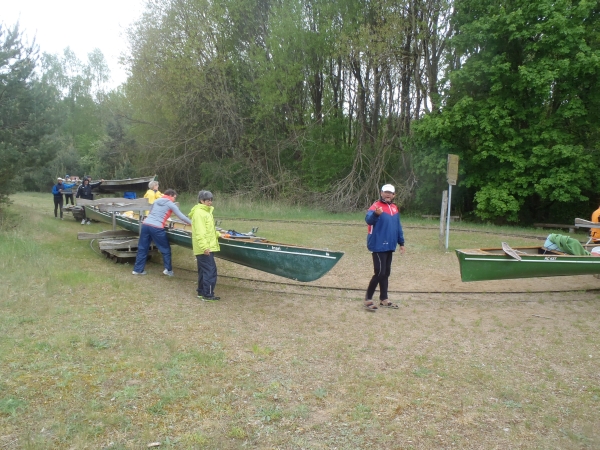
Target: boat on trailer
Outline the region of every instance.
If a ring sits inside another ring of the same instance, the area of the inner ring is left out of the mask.
[[[600,274],[600,256],[572,255],[556,250],[549,250],[542,246],[538,247],[511,247],[504,243],[502,247],[496,248],[466,249],[457,249],[456,253],[459,263],[462,282],[542,277],[592,275]],[[589,251],[594,246],[583,246]]]
[[[141,193],[147,191],[149,182],[156,180],[156,175],[151,176],[116,180],[105,180],[98,186],[92,190],[102,193],[131,192]]]
[[[317,249],[275,242],[250,234],[236,235],[226,233],[224,237],[219,238],[220,251],[214,253],[215,257],[255,269],[301,282],[310,282],[320,278],[332,269],[343,256],[344,252]],[[107,223],[113,223],[113,214],[116,225],[127,230],[139,233],[139,219],[125,215],[106,212],[92,206],[86,205],[86,216],[91,219]],[[170,243],[193,249],[191,227],[177,220],[171,220],[166,231]]]

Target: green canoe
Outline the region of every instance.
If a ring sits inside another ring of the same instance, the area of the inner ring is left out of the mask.
[[[510,248],[506,244],[504,248],[460,249],[456,251],[459,262],[462,282],[539,277],[570,276],[581,275],[600,274],[600,257],[594,256],[580,256],[570,255],[557,251],[548,250],[543,247],[518,247]]]
[[[344,253],[278,243],[254,236],[236,238],[226,238],[222,237],[219,239],[220,251],[214,253],[216,257],[272,274],[299,281],[308,282],[319,279],[335,266]],[[174,227],[166,228],[168,238],[171,243],[192,249],[192,242],[191,231]],[[139,232],[139,220],[120,215],[115,215],[116,224],[121,227],[130,231]],[[112,224],[112,214],[103,212],[85,205],[87,218]]]

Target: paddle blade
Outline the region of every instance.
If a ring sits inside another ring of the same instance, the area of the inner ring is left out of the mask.
[[[520,262],[521,258],[514,249],[511,248],[506,242],[502,242],[502,248],[505,253],[513,258],[519,260]]]

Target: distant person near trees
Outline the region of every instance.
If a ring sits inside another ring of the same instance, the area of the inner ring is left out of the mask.
[[[63,178],[58,177],[56,184],[52,187],[52,192],[54,199],[54,214],[55,218],[58,218],[58,211],[60,211],[60,219],[63,220],[63,192],[68,189],[74,186],[74,184],[65,184]]]
[[[85,176],[82,183],[79,187],[76,194],[76,198],[79,198],[89,200],[93,200],[94,198],[92,190],[102,184],[103,180],[102,178],[100,181],[93,183],[90,182],[91,178],[90,176]],[[83,225],[87,223],[87,225],[91,225],[91,220],[85,217],[85,208],[83,209],[84,217],[81,223]]]
[[[159,182],[157,181],[151,181],[148,185],[148,190],[144,196],[144,198],[148,198],[148,203],[151,205],[158,199],[162,197],[163,194],[158,190],[159,186]],[[148,213],[148,211],[146,211],[146,216]]]
[[[63,189],[64,199],[65,197],[65,204],[69,206],[69,199],[71,203],[71,205],[74,205],[74,198],[73,193],[71,188],[76,185],[71,180],[70,175],[66,174],[64,180],[64,185],[71,184],[71,186],[66,188],[67,189]]]
[[[214,257],[214,252],[220,251],[218,239],[220,234],[216,229],[213,215],[214,207],[212,206],[213,196],[211,192],[206,190],[201,190],[198,195],[198,204],[193,207],[189,215],[192,220],[192,235],[193,251],[197,259],[198,278],[197,297],[205,301],[215,301],[221,299],[215,295],[215,289],[217,281],[217,269]]]
[[[189,225],[193,223],[179,209],[175,202],[177,195],[176,191],[171,189],[167,189],[161,198],[157,199],[154,204],[147,218],[143,221],[138,242],[138,250],[135,264],[132,275],[146,275],[145,266],[149,249],[152,241],[162,254],[164,269],[163,274],[170,276],[174,275],[172,268],[171,254],[171,250],[165,229],[168,220],[172,213]]]
[[[391,271],[392,257],[398,244],[400,247],[400,254],[405,252],[403,232],[398,208],[393,202],[395,195],[395,189],[393,185],[387,184],[381,188],[380,197],[369,209],[366,215],[365,220],[368,225],[367,246],[372,253],[374,273],[368,286],[364,302],[365,309],[373,312],[378,309],[372,300],[375,290],[379,284],[379,305],[383,307],[395,308],[399,306],[388,300],[388,282]]]

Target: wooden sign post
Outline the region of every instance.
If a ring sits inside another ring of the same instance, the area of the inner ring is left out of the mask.
[[[448,199],[446,223],[446,237],[445,246],[446,250],[448,249],[449,237],[449,227],[451,211],[451,202],[452,186],[456,185],[458,174],[459,156],[452,154],[448,154],[447,167],[447,181],[449,185],[448,194]]]
[[[444,190],[443,195],[440,216],[440,221],[439,240],[439,244],[440,248],[444,247],[445,230],[446,220],[446,215],[448,200],[448,190]]]

